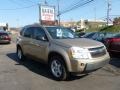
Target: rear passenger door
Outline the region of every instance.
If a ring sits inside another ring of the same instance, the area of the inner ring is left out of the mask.
[[[34,27],[34,33],[33,38],[34,40],[32,42],[33,46],[32,44],[32,51],[34,56],[42,60],[46,60],[47,59],[47,55],[49,43],[47,36],[44,30],[45,29],[43,29],[39,27]]]
[[[23,39],[22,45],[23,43],[22,47],[23,45],[23,50],[25,54],[30,55],[32,54],[31,43],[33,36],[33,31],[31,27],[26,27],[23,32],[25,32],[23,34],[22,41]]]

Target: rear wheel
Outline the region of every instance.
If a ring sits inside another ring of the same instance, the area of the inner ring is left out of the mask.
[[[24,57],[23,52],[21,48],[19,46],[17,49],[17,54],[19,61],[24,61],[25,59],[25,55]]]
[[[66,80],[68,76],[68,74],[67,70],[65,66],[65,64],[62,60],[62,58],[58,56],[55,56],[51,58],[50,61],[49,65],[50,69],[52,75],[55,80]]]

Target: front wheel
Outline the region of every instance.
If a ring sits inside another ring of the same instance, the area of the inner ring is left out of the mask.
[[[56,57],[52,57],[49,64],[50,70],[52,75],[55,80],[60,80],[58,81],[62,80],[66,80],[67,76],[68,78],[68,73],[66,67],[65,68],[65,63],[63,62],[61,57],[57,56]]]
[[[24,57],[23,52],[21,48],[19,46],[17,49],[17,56],[19,60],[20,61],[24,61],[25,59],[25,55]]]

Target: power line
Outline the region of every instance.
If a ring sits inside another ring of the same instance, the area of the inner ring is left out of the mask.
[[[115,18],[116,17],[120,17],[120,15],[109,15],[109,20],[111,20]],[[101,17],[97,18],[97,19],[101,19],[105,21],[107,20],[106,16]]]
[[[109,15],[109,17],[120,17],[120,15]],[[101,17],[98,19],[106,18],[106,16],[102,17]]]
[[[7,0],[10,2],[15,4],[19,6],[23,5],[22,4],[17,2],[13,0]]]
[[[83,3],[87,0],[80,0],[73,2],[73,3],[63,10],[64,11],[65,11],[81,3]]]
[[[60,15],[68,12],[75,9],[85,5],[93,1],[95,0],[86,0],[88,1],[85,0],[80,0],[73,4],[68,7],[66,7],[68,8],[60,12],[59,9],[59,0],[57,0],[58,8],[58,16],[57,14],[59,23],[60,26]],[[80,2],[82,1],[82,3]],[[84,2],[83,3],[83,1],[84,1]],[[71,6],[72,6],[72,7],[71,8]]]
[[[27,6],[18,8],[13,8],[9,9],[5,8],[7,9],[0,9],[1,10],[7,10],[5,11],[10,10],[18,10],[25,9],[33,7],[38,6],[38,4],[34,4],[34,5]]]
[[[35,6],[39,5],[36,3],[36,4],[30,5],[30,6],[18,7],[18,8],[0,8],[0,10],[10,11],[10,10],[21,10],[21,9],[27,9],[27,8],[35,7]],[[23,4],[19,3],[14,0],[8,0],[10,2],[20,6]],[[29,0],[31,2],[33,3],[31,0]],[[26,1],[26,0],[25,0]],[[27,1],[28,1],[28,0]]]
[[[60,12],[59,15],[66,13],[72,10],[76,9],[85,5],[95,0],[88,0],[82,3],[78,2],[80,3],[75,3],[77,4],[72,6],[72,7]]]
[[[26,0],[24,1],[30,2],[35,4],[39,4],[38,3],[33,1],[34,0]]]
[[[116,17],[120,16],[120,15],[109,15],[112,16],[118,16]]]
[[[87,1],[82,3],[78,2],[80,3],[77,3],[77,5],[75,5],[69,9],[63,12],[64,13],[65,13],[78,8],[87,4],[93,1],[93,0],[88,1],[90,0]]]

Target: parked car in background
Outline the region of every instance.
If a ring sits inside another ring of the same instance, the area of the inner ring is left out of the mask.
[[[89,34],[84,37],[87,38],[95,40],[100,42],[105,43],[105,41],[106,39],[114,36],[116,34],[109,32],[93,32]]]
[[[107,48],[110,53],[120,53],[120,34],[116,34],[116,35],[110,38],[108,38],[105,40],[105,44]]]
[[[114,33],[106,32],[99,32],[95,33],[92,37],[93,40],[96,40],[101,42],[104,43],[106,39],[114,36],[115,34]]]
[[[25,57],[33,57],[31,58],[40,62],[45,63],[49,66],[50,71],[53,77],[57,80],[65,80],[70,74],[71,73],[77,74],[84,73],[88,73],[96,70],[102,67],[108,63],[110,59],[109,55],[105,47],[102,43],[92,40],[84,38],[78,38],[74,32],[70,29],[64,27],[56,26],[47,26],[33,25],[30,25],[26,26],[21,30],[20,35],[17,39],[17,55],[20,61],[21,60],[25,60]]]
[[[86,33],[84,32],[81,32],[77,33],[78,37],[80,37],[80,38],[84,36]]]
[[[11,42],[11,38],[7,32],[3,30],[0,30],[0,43],[10,43]]]
[[[85,38],[90,38],[97,32],[88,32],[90,33],[87,33],[81,37]]]

